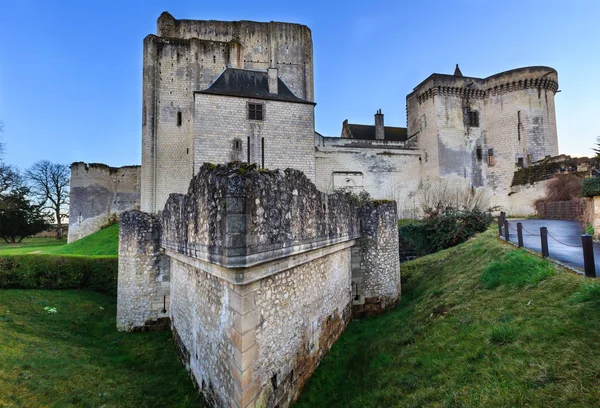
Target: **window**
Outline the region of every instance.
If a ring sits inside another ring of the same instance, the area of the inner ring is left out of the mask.
[[[263,104],[249,103],[248,106],[248,119],[253,120],[263,120]]]
[[[523,168],[524,166],[524,158],[521,157],[517,159],[517,165],[519,168]]]
[[[488,166],[494,166],[495,163],[493,149],[488,149]]]
[[[476,149],[476,158],[478,162],[482,161],[482,150],[481,146],[477,146]]]
[[[182,113],[183,112],[179,111],[177,113],[177,126],[181,126],[182,124]]]
[[[236,150],[241,150],[242,148],[242,143],[240,139],[234,139],[233,144],[233,149]]]
[[[469,127],[479,127],[479,116],[478,111],[467,110],[467,122]]]

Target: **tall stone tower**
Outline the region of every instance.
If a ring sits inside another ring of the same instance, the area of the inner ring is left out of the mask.
[[[549,155],[558,155],[558,147],[554,97],[558,89],[557,73],[553,68],[541,66],[527,67],[500,73],[483,79],[463,76],[458,66],[453,75],[433,74],[416,87],[407,97],[407,123],[409,136],[416,136],[422,153],[423,176],[432,180],[440,178],[458,184],[462,183],[472,187],[486,187],[493,197],[495,205],[506,205],[514,171],[520,167],[526,166]]]
[[[302,25],[276,22],[264,23],[247,21],[227,22],[208,20],[177,20],[165,11],[157,20],[157,35],[148,35],[144,40],[143,79],[142,146],[141,209],[150,213],[162,209],[170,193],[185,193],[193,175],[194,91],[206,90],[226,68],[236,68],[265,71],[269,68],[277,68],[279,76],[297,97],[310,101],[314,100],[312,38],[310,28]],[[202,113],[196,111],[196,117],[201,119]]]

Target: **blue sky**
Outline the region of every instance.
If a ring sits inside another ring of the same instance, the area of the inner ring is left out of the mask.
[[[309,25],[313,34],[315,73],[316,130],[325,135],[339,135],[342,121],[371,124],[376,110],[382,108],[387,126],[405,126],[405,96],[419,83],[432,73],[452,73],[457,62],[465,76],[483,77],[522,66],[545,65],[557,68],[561,92],[556,95],[556,105],[560,152],[575,155],[591,155],[596,136],[600,136],[600,2],[591,0],[501,1],[470,0],[448,1],[226,1],[66,1],[0,0],[0,118],[4,123],[5,160],[22,168],[42,159],[69,164],[74,161],[101,162],[115,166],[141,163],[142,38],[156,30],[156,20],[162,11],[168,10],[175,18],[228,20],[287,21]]]

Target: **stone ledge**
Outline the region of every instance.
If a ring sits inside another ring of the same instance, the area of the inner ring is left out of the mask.
[[[165,250],[165,254],[178,261],[191,266],[235,285],[246,285],[253,282],[258,281],[267,277],[339,251],[346,249],[355,245],[356,241],[352,239],[343,242],[331,244],[317,249],[309,250],[292,255],[287,255],[285,259],[276,259],[269,261],[265,261],[262,264],[244,268],[230,268],[215,264],[209,261],[191,257],[182,254],[168,249]]]
[[[177,250],[179,244],[168,242],[163,242],[162,245],[169,256],[179,259],[169,254],[175,253],[187,257],[214,264],[227,268],[249,268],[257,265],[292,256],[317,249],[327,247],[341,242],[345,242],[359,238],[359,234],[355,234],[329,239],[316,240],[288,247],[281,247],[257,253],[242,255],[227,254],[223,255],[209,252],[208,247],[202,246],[188,247],[187,254]],[[234,251],[243,248],[233,248]],[[228,249],[224,248],[225,252]]]

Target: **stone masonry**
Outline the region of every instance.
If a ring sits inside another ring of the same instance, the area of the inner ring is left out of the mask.
[[[144,41],[143,84],[141,206],[142,210],[156,212],[162,208],[171,192],[184,193],[194,173],[193,162],[193,136],[194,92],[208,88],[226,68],[236,68],[248,70],[265,70],[276,67],[281,78],[297,97],[310,101],[314,100],[312,37],[308,27],[297,24],[273,22],[265,23],[246,21],[233,22],[188,20],[176,20],[166,11],[157,20],[157,35],[148,35]],[[195,112],[201,117],[201,112]]]
[[[139,209],[140,201],[140,166],[128,166],[117,168],[110,167],[105,164],[76,162],[71,165],[69,223],[68,242],[73,242],[98,230],[115,218],[124,210]]]
[[[168,318],[183,359],[209,404],[218,407],[287,407],[297,398],[303,386],[327,351],[343,331],[351,315],[353,305],[368,314],[380,312],[397,303],[400,293],[396,204],[392,202],[363,203],[347,194],[324,194],[304,174],[296,170],[272,171],[245,164],[214,165],[204,164],[191,182],[186,195],[172,194],[160,214],[152,215],[136,211],[126,212],[121,219],[118,326],[122,330],[144,330],[156,328]],[[357,307],[355,296],[366,301]],[[358,274],[353,265],[361,265]],[[167,299],[166,308],[159,302]]]

